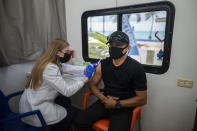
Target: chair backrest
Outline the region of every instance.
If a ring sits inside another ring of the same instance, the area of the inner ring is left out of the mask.
[[[2,92],[0,90],[0,119],[2,119],[6,117],[7,115],[8,117],[8,113],[9,115],[11,111],[10,110],[10,109],[8,105],[8,101]]]

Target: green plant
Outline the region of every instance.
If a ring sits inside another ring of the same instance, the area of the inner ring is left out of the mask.
[[[107,39],[106,36],[98,32],[93,32],[95,33],[90,33],[89,36],[92,37],[97,40],[103,43],[107,43]]]
[[[89,43],[88,50],[89,50],[89,54],[88,52],[90,58],[102,59],[108,57],[109,55],[108,50],[108,46],[104,45],[106,44],[100,43]]]

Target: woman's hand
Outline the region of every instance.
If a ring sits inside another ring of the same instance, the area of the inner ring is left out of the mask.
[[[92,75],[96,70],[96,68],[91,64],[89,64],[89,66],[88,64],[84,73],[85,76],[90,80],[92,76]]]
[[[84,74],[87,78],[88,76],[89,81],[91,78],[93,73],[95,72],[98,65],[100,61],[97,62],[92,64],[87,65],[86,69],[84,70]]]
[[[85,77],[81,80],[85,83],[84,84],[88,82],[88,77]]]

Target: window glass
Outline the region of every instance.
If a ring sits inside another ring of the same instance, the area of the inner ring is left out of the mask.
[[[91,62],[95,62],[99,60],[104,58],[109,57],[109,48],[106,44],[108,36],[113,32],[118,30],[126,33],[129,37],[130,41],[131,49],[128,53],[128,55],[142,64],[146,72],[156,74],[160,74],[164,73],[168,70],[170,62],[170,58],[172,41],[173,31],[175,12],[175,7],[171,2],[167,1],[163,1],[161,2],[157,2],[121,7],[88,11],[84,12],[82,16],[82,43],[83,57],[85,61]]]
[[[154,11],[150,12],[135,13],[127,14],[123,14],[122,17],[122,31],[126,33],[129,37],[130,41],[131,49],[128,55],[140,62],[140,63],[150,65],[154,65],[161,66],[162,64],[163,59],[164,43],[165,34],[166,22],[166,15],[167,15],[166,11]]]
[[[117,15],[108,15],[106,16],[100,16],[88,17],[88,55],[90,58],[101,59],[105,58],[109,56],[108,50],[108,46],[106,44],[107,40],[107,36],[111,34],[113,32],[117,30]]]

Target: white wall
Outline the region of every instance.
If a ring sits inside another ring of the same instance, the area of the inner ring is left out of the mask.
[[[176,9],[175,18],[174,32],[172,44],[171,59],[170,68],[166,73],[161,75],[147,74],[148,84],[148,104],[143,107],[142,120],[141,127],[142,125],[142,131],[191,131],[193,126],[195,114],[195,110],[197,106],[195,101],[197,97],[197,87],[196,83],[197,79],[197,61],[196,57],[197,41],[197,25],[196,27],[197,19],[197,14],[196,16],[197,8],[197,0],[171,0],[174,4]],[[113,0],[66,0],[67,33],[68,41],[71,45],[71,49],[72,47],[75,51],[77,57],[82,57],[81,25],[81,16],[84,11],[96,9],[102,9],[106,8],[115,7],[117,1]],[[118,0],[117,3],[118,6],[122,6],[143,3],[159,1],[157,0]],[[193,80],[194,84],[193,88],[183,88],[177,86],[177,78],[183,78]],[[81,106],[81,101],[82,94],[77,99],[76,94],[74,103]]]
[[[1,67],[0,70],[0,90],[5,94],[3,95],[8,95],[12,93],[16,92],[20,90],[24,90],[24,88],[26,80],[26,73],[31,71],[32,68],[34,64],[34,62],[29,62],[27,63],[21,64],[17,64],[5,67]],[[11,99],[10,104],[11,108],[14,112],[18,112],[18,102],[20,97],[16,97],[13,99]]]

